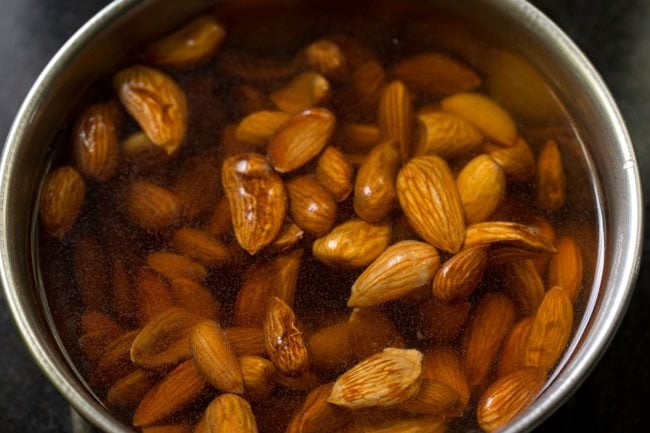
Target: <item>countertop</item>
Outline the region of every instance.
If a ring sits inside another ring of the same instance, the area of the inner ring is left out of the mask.
[[[644,181],[650,174],[650,149],[648,142],[650,135],[650,0],[535,0],[534,4],[551,17],[582,49],[600,72],[611,90],[623,114],[635,145]],[[650,382],[650,246],[646,241],[638,283],[627,314],[613,342],[599,364],[572,398],[540,427],[538,431],[645,432],[650,424],[650,411],[647,407]],[[0,27],[0,140],[4,140],[18,107],[39,72],[64,41],[91,16],[109,2],[105,0],[0,0]],[[4,433],[32,432],[70,432],[70,418],[67,404],[39,371],[24,348],[4,305],[0,303],[0,429]]]

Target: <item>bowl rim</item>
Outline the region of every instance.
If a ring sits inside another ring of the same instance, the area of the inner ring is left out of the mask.
[[[566,400],[589,375],[615,335],[631,297],[640,265],[643,236],[643,199],[639,169],[632,144],[623,119],[612,96],[601,77],[586,57],[564,32],[544,14],[525,0],[481,0],[504,14],[517,14],[528,19],[527,25],[530,31],[537,32],[559,56],[569,59],[576,74],[583,78],[588,95],[603,111],[603,116],[609,121],[618,151],[626,159],[621,174],[624,191],[629,199],[626,219],[628,242],[618,258],[620,277],[616,284],[619,289],[609,303],[607,320],[597,325],[597,332],[573,367],[563,378],[562,383],[505,428],[502,432],[515,432],[529,430],[540,424]],[[27,94],[10,128],[0,162],[0,282],[3,286],[5,299],[17,328],[32,357],[51,383],[82,416],[104,431],[130,432],[117,421],[104,406],[95,401],[89,401],[83,393],[83,389],[70,381],[71,377],[58,369],[49,356],[41,337],[32,326],[27,313],[25,302],[13,288],[19,283],[19,279],[7,264],[10,248],[5,231],[8,217],[8,201],[7,179],[15,158],[16,150],[24,139],[25,131],[47,92],[62,70],[81,53],[90,42],[134,7],[154,0],[115,0],[98,12],[70,37],[46,65]]]

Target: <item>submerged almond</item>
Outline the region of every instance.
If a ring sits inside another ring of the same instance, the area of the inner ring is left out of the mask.
[[[436,154],[445,158],[453,158],[475,152],[480,146],[483,141],[483,136],[476,127],[461,117],[454,114],[441,111],[428,111],[418,113],[417,118],[417,146],[415,155]]]
[[[367,113],[371,113],[376,111],[381,97],[382,91],[386,83],[386,74],[381,64],[373,60],[369,60],[356,68],[351,77],[341,96],[340,107],[341,111],[350,116],[359,117],[367,116]]]
[[[290,114],[297,114],[304,110],[322,105],[330,94],[330,85],[326,78],[319,74],[314,72],[306,72],[297,76],[284,87],[270,94],[271,101],[281,110]]]
[[[276,369],[272,362],[262,357],[249,355],[242,355],[238,359],[242,373],[244,388],[244,398],[250,401],[263,400],[269,397],[275,387],[275,381],[277,373]]]
[[[558,253],[551,258],[549,266],[548,277],[549,286],[559,286],[566,290],[566,293],[571,301],[575,302],[582,283],[583,275],[583,262],[581,250],[576,241],[570,237],[561,237],[557,243],[557,247]]]
[[[526,182],[534,178],[536,169],[535,162],[535,158],[531,148],[523,138],[519,136],[513,146],[507,147],[488,143],[484,146],[484,150],[502,169],[509,180],[521,182]]]
[[[469,317],[471,307],[470,303],[465,301],[449,304],[433,299],[424,300],[419,306],[418,317],[418,339],[430,339],[439,344],[448,344],[454,341],[460,334]]]
[[[468,404],[471,392],[466,377],[463,364],[458,357],[451,349],[445,348],[438,348],[424,352],[423,365],[423,378],[440,382],[446,384],[456,391],[459,400],[458,413],[462,414]]]
[[[536,228],[526,225],[512,222],[498,221],[493,221],[474,224],[466,228],[465,247],[475,246],[479,245],[497,247],[510,247],[533,253],[548,254],[553,254],[557,251]]]
[[[449,415],[458,415],[460,400],[457,391],[447,384],[436,380],[424,379],[421,385],[420,390],[416,396],[400,404],[398,409],[415,414],[429,414],[438,415],[442,414]]]
[[[301,408],[295,413],[287,429],[286,433],[324,433],[332,431],[344,426],[349,422],[349,417],[347,413],[333,405],[327,401],[332,391],[333,383],[322,385],[310,392]]]
[[[127,215],[134,223],[145,230],[156,231],[162,230],[174,224],[180,216],[182,209],[182,203],[181,198],[167,189],[152,182],[145,180],[137,180],[132,183],[128,189],[127,205]]]
[[[394,208],[397,196],[395,186],[395,182],[400,162],[400,158],[396,143],[392,141],[387,141],[379,144],[372,149],[359,168],[355,184],[353,202],[355,213],[364,220],[371,223],[381,222]]]
[[[82,176],[73,168],[68,166],[64,166],[56,169],[49,173],[46,178],[43,185],[40,198],[39,209],[40,220],[46,232],[50,235],[58,238],[62,238],[67,234],[74,224],[83,204],[86,192],[86,188]]]
[[[206,410],[205,415],[207,433],[218,433],[222,432],[237,433],[256,433],[258,432],[254,414],[248,402],[242,398],[234,394],[222,394],[214,399],[209,405]]]
[[[319,158],[315,173],[315,178],[337,202],[343,201],[349,196],[352,191],[352,181],[354,170],[351,164],[346,160],[345,156],[339,149],[329,146],[323,152]]]
[[[410,93],[405,85],[400,81],[393,81],[384,88],[380,101],[378,110],[377,121],[380,131],[380,140],[392,140],[396,142],[398,147],[401,159],[404,163],[409,157],[411,152],[413,129],[413,107]]]
[[[287,188],[290,200],[290,206],[292,218],[298,226],[307,232],[315,236],[321,236],[329,231],[332,227],[335,221],[337,212],[337,207],[336,203],[323,187],[314,179],[308,176],[302,176],[293,179],[287,182]]]
[[[518,303],[521,310],[526,314],[534,314],[541,303],[544,297],[545,292],[543,282],[536,269],[532,260],[519,260],[504,264],[503,274],[505,285]]]
[[[170,292],[175,304],[193,313],[197,316],[206,319],[216,319],[219,314],[219,304],[209,289],[194,280],[189,278],[180,277],[170,280]]]
[[[313,334],[309,340],[309,351],[310,361],[316,370],[329,372],[334,371],[339,371],[348,367],[354,356],[354,350],[350,340],[350,331],[347,321],[343,321],[324,327]]]
[[[230,254],[226,246],[206,232],[188,227],[184,227],[176,231],[172,238],[172,243],[179,252],[207,266],[217,265],[225,263],[229,259]]]
[[[273,297],[269,302],[266,317],[264,323],[264,333],[267,352],[269,356],[280,372],[287,375],[296,375],[305,371],[309,364],[309,359],[305,339],[302,332],[297,326],[295,315],[289,306],[277,297]]]
[[[311,67],[328,78],[336,80],[342,80],[351,72],[345,55],[339,46],[330,40],[322,39],[312,43],[304,49],[304,53],[308,63]]]
[[[388,316],[377,309],[371,308],[355,308],[347,320],[348,336],[353,352],[357,359],[363,359],[375,354],[387,347],[400,348],[404,348],[404,342],[397,330],[394,323]]]
[[[199,282],[205,279],[207,275],[207,271],[203,265],[194,261],[183,255],[162,251],[149,254],[146,258],[147,265],[160,274],[170,280],[177,278],[188,278]]]
[[[506,192],[506,181],[505,174],[498,164],[488,155],[483,154],[471,160],[461,171],[456,180],[459,193],[463,207],[465,216],[468,224],[472,224],[487,220],[500,204],[504,197]]]
[[[537,167],[537,201],[539,206],[543,209],[551,212],[559,209],[564,205],[566,194],[566,181],[562,159],[557,143],[553,140],[548,140],[542,149],[538,158]]]
[[[113,407],[128,408],[135,407],[142,399],[155,383],[144,370],[138,369],[120,379],[109,388],[106,398],[107,403]]]
[[[241,120],[236,130],[236,139],[241,143],[248,145],[252,145],[256,147],[262,147],[267,144],[276,131],[291,118],[291,115],[281,111],[259,111],[250,114]]]
[[[503,344],[503,348],[500,355],[497,373],[497,377],[502,377],[519,369],[524,367],[524,357],[528,338],[534,321],[534,317],[528,317],[515,324]]]
[[[465,298],[471,294],[480,282],[487,264],[488,253],[486,248],[480,247],[475,247],[462,250],[441,265],[432,282],[432,288],[434,296],[443,301],[447,302]]]
[[[82,173],[98,181],[103,182],[111,178],[116,171],[119,154],[118,134],[119,122],[119,112],[117,106],[112,102],[93,105],[84,110],[77,121],[73,135],[73,147],[76,163]]]
[[[373,147],[379,143],[380,132],[378,127],[374,124],[352,123],[348,123],[341,126],[340,131],[342,144],[341,145],[346,152],[355,152],[364,153],[370,151]]]

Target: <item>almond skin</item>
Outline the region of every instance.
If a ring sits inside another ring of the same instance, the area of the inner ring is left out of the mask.
[[[417,114],[417,147],[415,155],[436,154],[444,158],[454,158],[473,153],[479,149],[483,140],[483,136],[476,127],[462,118],[453,114],[442,111],[424,111]]]
[[[386,348],[381,352],[370,357],[353,367],[338,378],[334,384],[327,402],[350,409],[358,409],[372,407],[389,407],[403,402],[415,396],[420,391],[422,354],[416,350],[407,350],[391,348]]]
[[[446,384],[456,391],[459,399],[458,414],[462,414],[467,406],[471,393],[466,377],[463,365],[458,357],[451,349],[445,348],[438,348],[424,352],[423,365],[423,378],[440,382]]]
[[[106,400],[111,407],[131,408],[136,406],[153,386],[155,383],[147,374],[144,370],[138,369],[122,378],[112,385],[107,394]]]
[[[283,182],[261,155],[250,153],[231,157],[225,160],[222,167],[222,182],[225,194],[229,203],[233,229],[238,242],[249,254],[253,255],[272,242],[281,228],[286,214],[287,202],[287,195]]]
[[[482,247],[475,247],[464,249],[442,264],[435,276],[432,283],[433,296],[445,302],[464,299],[470,295],[476,288],[482,279],[487,263],[488,254],[486,248]]]
[[[99,182],[104,182],[110,179],[116,171],[119,154],[119,147],[117,131],[120,125],[119,109],[114,102],[107,102],[93,105],[84,110],[78,119],[73,134],[72,144],[76,163],[81,172]]]
[[[219,304],[208,289],[196,281],[189,278],[175,278],[170,281],[170,292],[175,304],[192,312],[197,316],[206,319],[216,319],[219,315]]]
[[[445,383],[436,380],[424,379],[422,382],[419,393],[414,397],[400,404],[398,409],[415,414],[445,414],[454,415],[458,414],[459,400],[459,394],[450,386]]]
[[[422,238],[436,247],[451,253],[455,253],[461,249],[465,236],[465,225],[461,200],[454,180],[447,164],[443,159],[433,155],[412,158],[400,171],[397,178],[397,193],[400,204],[411,226]]]
[[[534,317],[528,317],[515,324],[510,333],[505,340],[503,344],[503,349],[500,356],[497,376],[502,377],[519,369],[524,367],[524,357],[528,338],[533,325]]]
[[[265,343],[268,355],[280,372],[289,376],[299,374],[303,372],[308,368],[309,360],[305,339],[300,329],[298,329],[295,315],[289,306],[277,297],[273,297],[269,302],[264,327]]]
[[[236,130],[236,137],[237,141],[246,145],[251,145],[257,147],[262,147],[266,145],[277,130],[291,118],[290,114],[280,111],[258,111],[250,114],[241,120]]]
[[[331,91],[330,85],[327,79],[318,73],[312,72],[304,72],[293,79],[282,88],[270,94],[270,100],[281,110],[290,114],[296,114],[308,109],[321,105],[329,98]]]
[[[430,282],[440,265],[440,261],[437,251],[428,244],[417,241],[401,241],[389,247],[359,276],[353,285],[351,295],[348,301],[348,307],[364,307],[378,305],[405,296]]]
[[[287,182],[287,188],[290,200],[290,206],[292,218],[298,226],[307,232],[315,236],[321,236],[330,231],[336,219],[337,207],[336,203],[323,187],[315,180],[308,176],[302,176],[293,179]]]
[[[455,340],[461,332],[469,316],[471,305],[469,302],[460,302],[453,304],[449,304],[438,301],[434,299],[430,299],[420,303],[419,310],[418,332],[422,333],[424,338],[432,339],[435,342],[442,344],[448,344]]]
[[[238,360],[241,368],[245,391],[243,396],[250,401],[264,400],[270,396],[275,386],[275,379],[277,374],[276,369],[272,362],[259,356],[246,355],[238,357]]]
[[[228,261],[230,257],[230,253],[226,246],[206,232],[188,227],[184,227],[176,231],[172,237],[172,243],[175,249],[184,255],[195,260],[204,265],[209,266],[213,266],[222,264]]]
[[[487,220],[498,207],[504,198],[506,191],[506,179],[505,174],[498,164],[488,155],[483,154],[473,159],[462,169],[457,178],[456,182],[463,207],[466,220],[468,224],[472,224]]]
[[[314,256],[322,262],[334,267],[352,269],[366,266],[378,257],[387,247],[390,239],[391,229],[387,224],[371,224],[359,219],[354,219],[335,227],[331,232],[315,241],[312,248]]]
[[[314,108],[298,113],[280,127],[273,136],[267,149],[267,156],[270,163],[280,174],[292,171],[302,166],[319,154],[328,142],[334,130],[336,118],[329,110],[322,108]]]
[[[190,336],[190,348],[196,366],[212,386],[224,392],[243,394],[244,390],[244,381],[240,365],[223,331],[216,321],[206,320],[196,325],[192,330]]]
[[[348,324],[346,320],[324,327],[313,334],[309,340],[309,351],[310,361],[314,368],[320,371],[331,372],[335,372],[343,370],[350,366],[354,356],[354,350],[350,341],[350,333]]]
[[[567,294],[572,302],[576,302],[575,301],[583,281],[583,262],[581,250],[575,240],[570,237],[562,237],[557,243],[557,247],[558,253],[551,258],[548,273],[549,286],[559,286],[565,289]]]
[[[222,394],[216,398],[210,403],[205,412],[206,422],[206,433],[219,433],[223,432],[236,433],[256,433],[258,432],[254,415],[248,402],[242,398],[234,394]]]
[[[404,342],[391,319],[379,310],[372,308],[355,308],[348,319],[348,337],[354,353],[357,359],[364,359],[379,352],[387,347],[400,348],[404,348]]]
[[[85,184],[82,177],[74,168],[67,166],[63,166],[54,170],[47,175],[42,188],[39,205],[39,213],[41,222],[45,230],[49,235],[61,239],[67,234],[74,224],[83,204],[86,192]]]
[[[557,210],[563,206],[566,198],[566,180],[562,161],[562,157],[557,144],[553,139],[546,142],[539,155],[537,165],[537,202],[540,208],[547,211],[552,212]]]
[[[136,180],[128,187],[127,208],[127,214],[130,220],[144,230],[155,231],[159,231],[163,230],[177,222],[182,211],[182,201],[176,194],[152,182],[144,180]]]
[[[411,152],[414,119],[413,114],[413,107],[410,93],[402,81],[393,81],[386,86],[382,93],[378,109],[377,121],[380,131],[380,140],[384,141],[391,140],[395,141],[399,150],[400,157],[403,162],[407,160]]]
[[[347,77],[350,73],[350,68],[344,53],[339,46],[329,40],[323,39],[314,42],[305,48],[304,54],[310,67],[322,74],[327,78],[339,81]]]
[[[353,205],[356,214],[365,221],[372,223],[381,222],[393,209],[396,202],[396,195],[395,182],[400,162],[400,158],[396,143],[392,141],[387,141],[379,144],[372,149],[359,168],[355,184]]]
[[[338,149],[329,145],[321,155],[318,161],[315,172],[315,178],[337,202],[342,202],[349,196],[352,191],[352,179],[354,174],[354,170],[352,166],[347,160],[342,152]]]
[[[177,278],[188,278],[199,282],[205,279],[207,275],[207,271],[204,266],[190,259],[183,255],[162,251],[149,254],[146,258],[147,265],[160,274],[170,280]]]
[[[524,314],[534,314],[544,298],[545,292],[542,280],[538,273],[532,260],[521,260],[508,263],[504,265],[503,273],[504,281],[506,285]]]
[[[488,143],[482,149],[500,166],[507,176],[508,180],[519,182],[528,182],[534,178],[536,169],[535,158],[531,148],[523,138],[519,137],[516,141],[514,146],[506,147],[499,145]]]
[[[333,431],[338,428],[343,427],[348,423],[350,418],[348,414],[327,401],[332,391],[333,383],[322,385],[310,392],[301,408],[295,413],[285,433],[325,433]]]
[[[490,433],[501,429],[514,419],[529,406],[541,391],[546,380],[546,376],[542,370],[537,368],[525,368],[509,374],[497,380],[485,391],[477,405],[477,420],[480,427],[485,431]]]

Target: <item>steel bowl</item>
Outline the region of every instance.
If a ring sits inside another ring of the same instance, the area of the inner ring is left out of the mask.
[[[566,354],[542,394],[527,411],[504,430],[508,432],[529,431],[542,422],[574,392],[596,364],[616,332],[633,290],[641,255],[642,233],[642,196],[637,162],[624,122],[605,84],[586,58],[564,33],[539,11],[523,0],[432,1],[450,8],[505,40],[537,71],[572,118],[583,140],[573,149],[591,182],[586,184],[599,208],[598,251],[586,309]],[[119,422],[81,381],[65,352],[53,327],[36,269],[35,228],[35,205],[56,131],[80,94],[99,76],[110,74],[126,51],[136,43],[167,30],[214,2],[207,0],[116,0],[91,19],[61,48],[37,79],[16,117],[6,142],[0,168],[0,270],[6,300],[25,343],[38,365],[54,385],[83,417],[103,431],[128,432],[133,430]]]

